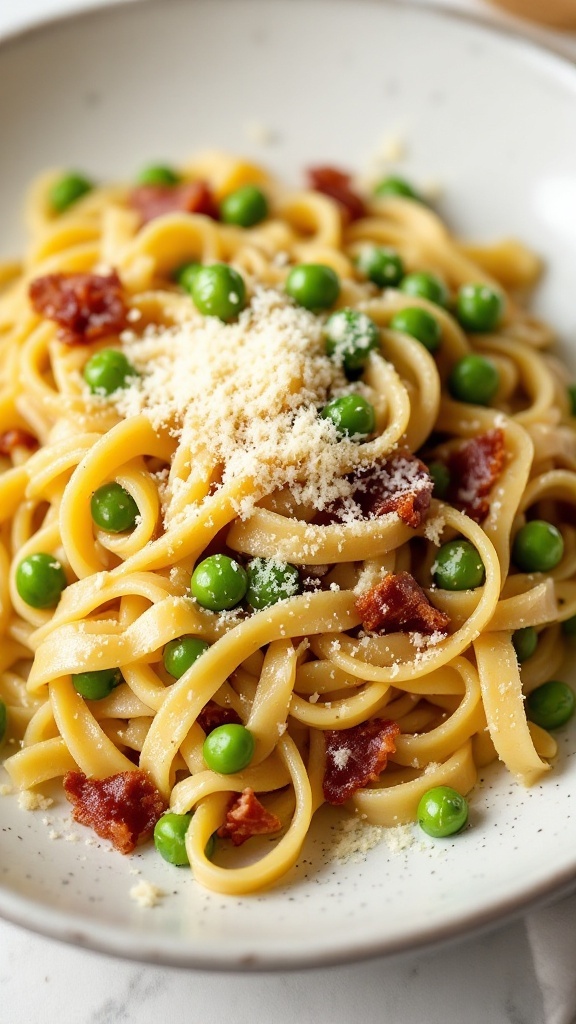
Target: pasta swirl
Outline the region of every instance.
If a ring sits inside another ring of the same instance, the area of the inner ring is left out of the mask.
[[[26,215],[31,237],[20,271],[0,266],[1,391],[0,396],[0,708],[9,721],[5,765],[14,787],[25,790],[61,777],[77,816],[125,851],[163,825],[162,807],[185,824],[180,855],[201,885],[232,895],[256,891],[285,877],[299,858],[314,813],[327,800],[386,828],[416,820],[420,801],[437,786],[468,794],[482,768],[497,757],[526,786],[544,777],[557,750],[537,701],[551,673],[558,672],[576,614],[576,452],[574,388],[564,367],[548,353],[552,332],[524,310],[520,296],[537,281],[539,262],[516,241],[485,247],[462,243],[414,193],[363,195],[341,170],[314,168],[307,189],[289,190],[260,167],[219,153],[205,153],[177,172],[157,167],[138,187],[94,187],[50,172],[31,188]],[[82,792],[98,803],[117,784],[125,796],[141,783],[156,812],[137,830],[117,807],[92,819]],[[277,836],[254,864],[229,866],[217,847],[267,833]]]

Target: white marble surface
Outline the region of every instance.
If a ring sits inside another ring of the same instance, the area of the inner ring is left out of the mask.
[[[521,920],[485,936],[426,955],[302,973],[259,975],[215,975],[203,972],[179,971],[129,963],[76,949],[27,933],[15,926],[0,921],[0,1024],[155,1024],[159,1018],[190,1024],[218,1024],[230,1018],[237,1024],[256,1024],[273,1019],[276,1024],[347,1024],[358,1019],[366,1024],[403,1024],[411,1020],[441,1024],[545,1024],[543,998],[536,979],[525,925]],[[92,5],[95,0],[0,0],[0,33],[20,26],[45,13]],[[445,5],[496,16],[478,0],[446,0]],[[547,38],[576,54],[576,46],[551,33]]]
[[[124,963],[94,954],[75,950],[6,925],[0,926],[0,1020],[5,1024],[156,1024],[160,1019],[175,1024],[222,1024],[229,1020],[236,1024],[321,1024],[407,1024],[411,1022],[431,1024],[543,1024],[542,999],[529,965],[531,957],[523,923],[517,923],[485,938],[433,955],[313,971],[262,975],[218,975]]]

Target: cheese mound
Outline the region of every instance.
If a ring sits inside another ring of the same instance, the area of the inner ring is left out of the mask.
[[[128,388],[115,396],[115,404],[122,416],[146,415],[156,430],[168,429],[189,452],[189,470],[202,466],[213,467],[217,487],[242,478],[252,481],[252,497],[243,500],[237,514],[246,519],[259,497],[288,487],[295,500],[319,509],[351,493],[352,486],[345,476],[348,466],[361,463],[361,446],[355,441],[340,437],[331,421],[321,418],[319,412],[328,399],[352,392],[370,397],[372,391],[363,384],[349,384],[341,368],[325,352],[321,318],[292,304],[282,291],[270,288],[255,287],[250,303],[235,323],[226,324],[214,317],[203,317],[192,306],[183,321],[171,326],[149,326],[140,338],[132,332],[122,334],[123,351],[140,375]]]

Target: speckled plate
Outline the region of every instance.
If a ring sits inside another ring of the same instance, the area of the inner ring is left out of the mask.
[[[22,242],[18,208],[24,186],[39,169],[52,165],[80,166],[100,178],[128,176],[149,158],[176,160],[207,144],[255,156],[295,182],[303,165],[323,161],[363,168],[391,137],[406,142],[405,171],[422,183],[434,180],[442,185],[441,211],[461,232],[478,237],[519,235],[548,258],[550,271],[539,295],[539,310],[559,327],[567,357],[575,335],[576,197],[576,69],[535,47],[461,19],[371,0],[165,0],[126,5],[52,22],[4,42],[0,49],[0,94],[7,99],[0,114],[2,147],[1,248],[14,253]],[[496,765],[471,797],[471,829],[453,841],[423,841],[419,835],[403,850],[395,837],[341,860],[341,820],[333,811],[318,817],[297,866],[284,886],[245,900],[204,893],[185,870],[170,868],[150,850],[124,859],[69,822],[66,804],[59,799],[47,810],[23,811],[12,796],[0,799],[0,914],[27,927],[76,943],[132,958],[172,964],[226,969],[308,966],[421,947],[490,923],[572,885],[576,877],[576,816],[570,813],[576,781],[576,734],[560,733],[560,757],[544,784],[526,792]],[[154,909],[140,908],[128,891],[145,878],[165,893]]]

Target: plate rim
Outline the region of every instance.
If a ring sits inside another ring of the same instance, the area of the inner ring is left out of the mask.
[[[528,896],[515,897],[499,902],[498,906],[477,911],[460,919],[419,931],[418,936],[355,944],[352,950],[336,949],[304,954],[286,950],[265,955],[260,952],[229,953],[216,957],[182,947],[181,940],[161,938],[159,945],[148,939],[145,931],[129,937],[130,946],[126,945],[126,932],[111,925],[93,921],[78,913],[37,904],[29,897],[11,892],[0,883],[0,918],[13,925],[62,943],[128,961],[168,967],[226,973],[240,970],[253,973],[311,970],[363,962],[379,958],[391,959],[417,955],[433,948],[435,953],[448,948],[462,938],[471,941],[514,922],[526,913],[540,909],[569,897],[576,891],[576,871],[568,867],[557,877],[534,887]]]
[[[433,947],[435,951],[449,946],[461,938],[471,939],[510,923],[527,912],[567,897],[576,890],[576,859],[574,865],[562,868],[546,880],[531,885],[529,890],[506,899],[499,898],[497,904],[452,918],[442,925],[434,925],[399,939],[369,940],[364,944],[357,941],[352,949],[337,948],[304,953],[286,949],[277,953],[247,952],[239,954],[229,952],[216,956],[182,946],[182,940],[171,936],[149,937],[145,930],[130,935],[112,925],[91,919],[84,914],[40,903],[0,882],[0,917],[11,924],[64,943],[126,960],[157,965],[225,973],[238,970],[257,972],[312,969],[360,962],[379,957],[391,958],[417,954]],[[424,19],[438,19],[469,26],[492,40],[505,41],[519,51],[548,65],[552,74],[559,76],[576,91],[576,63],[551,39],[535,38],[528,23],[523,33],[507,22],[500,24],[489,10],[485,17],[474,12],[447,8],[436,3],[424,6],[415,0],[360,0],[366,6],[409,11]],[[8,51],[60,29],[126,13],[144,5],[150,9],[169,2],[174,7],[188,5],[189,0],[114,0],[105,4],[100,0],[88,0],[82,7],[36,15],[21,24],[0,31],[0,61]],[[321,0],[325,4],[350,3],[354,0]]]
[[[536,55],[547,56],[573,74],[576,69],[576,59],[574,63],[560,43],[553,38],[553,29],[516,19],[520,27],[516,26],[508,20],[500,21],[496,12],[488,8],[485,15],[459,8],[449,8],[437,0],[432,0],[424,5],[416,0],[321,0],[327,4],[337,2],[362,4],[378,8],[387,7],[416,12],[422,15],[470,25],[496,38],[506,38],[513,44],[533,50]],[[0,56],[12,45],[18,45],[37,35],[41,35],[48,29],[56,29],[70,22],[88,20],[139,6],[151,7],[169,3],[173,5],[189,5],[190,0],[92,0],[74,0],[75,6],[66,10],[34,15],[20,24],[0,30]],[[304,5],[307,0],[292,0]]]

